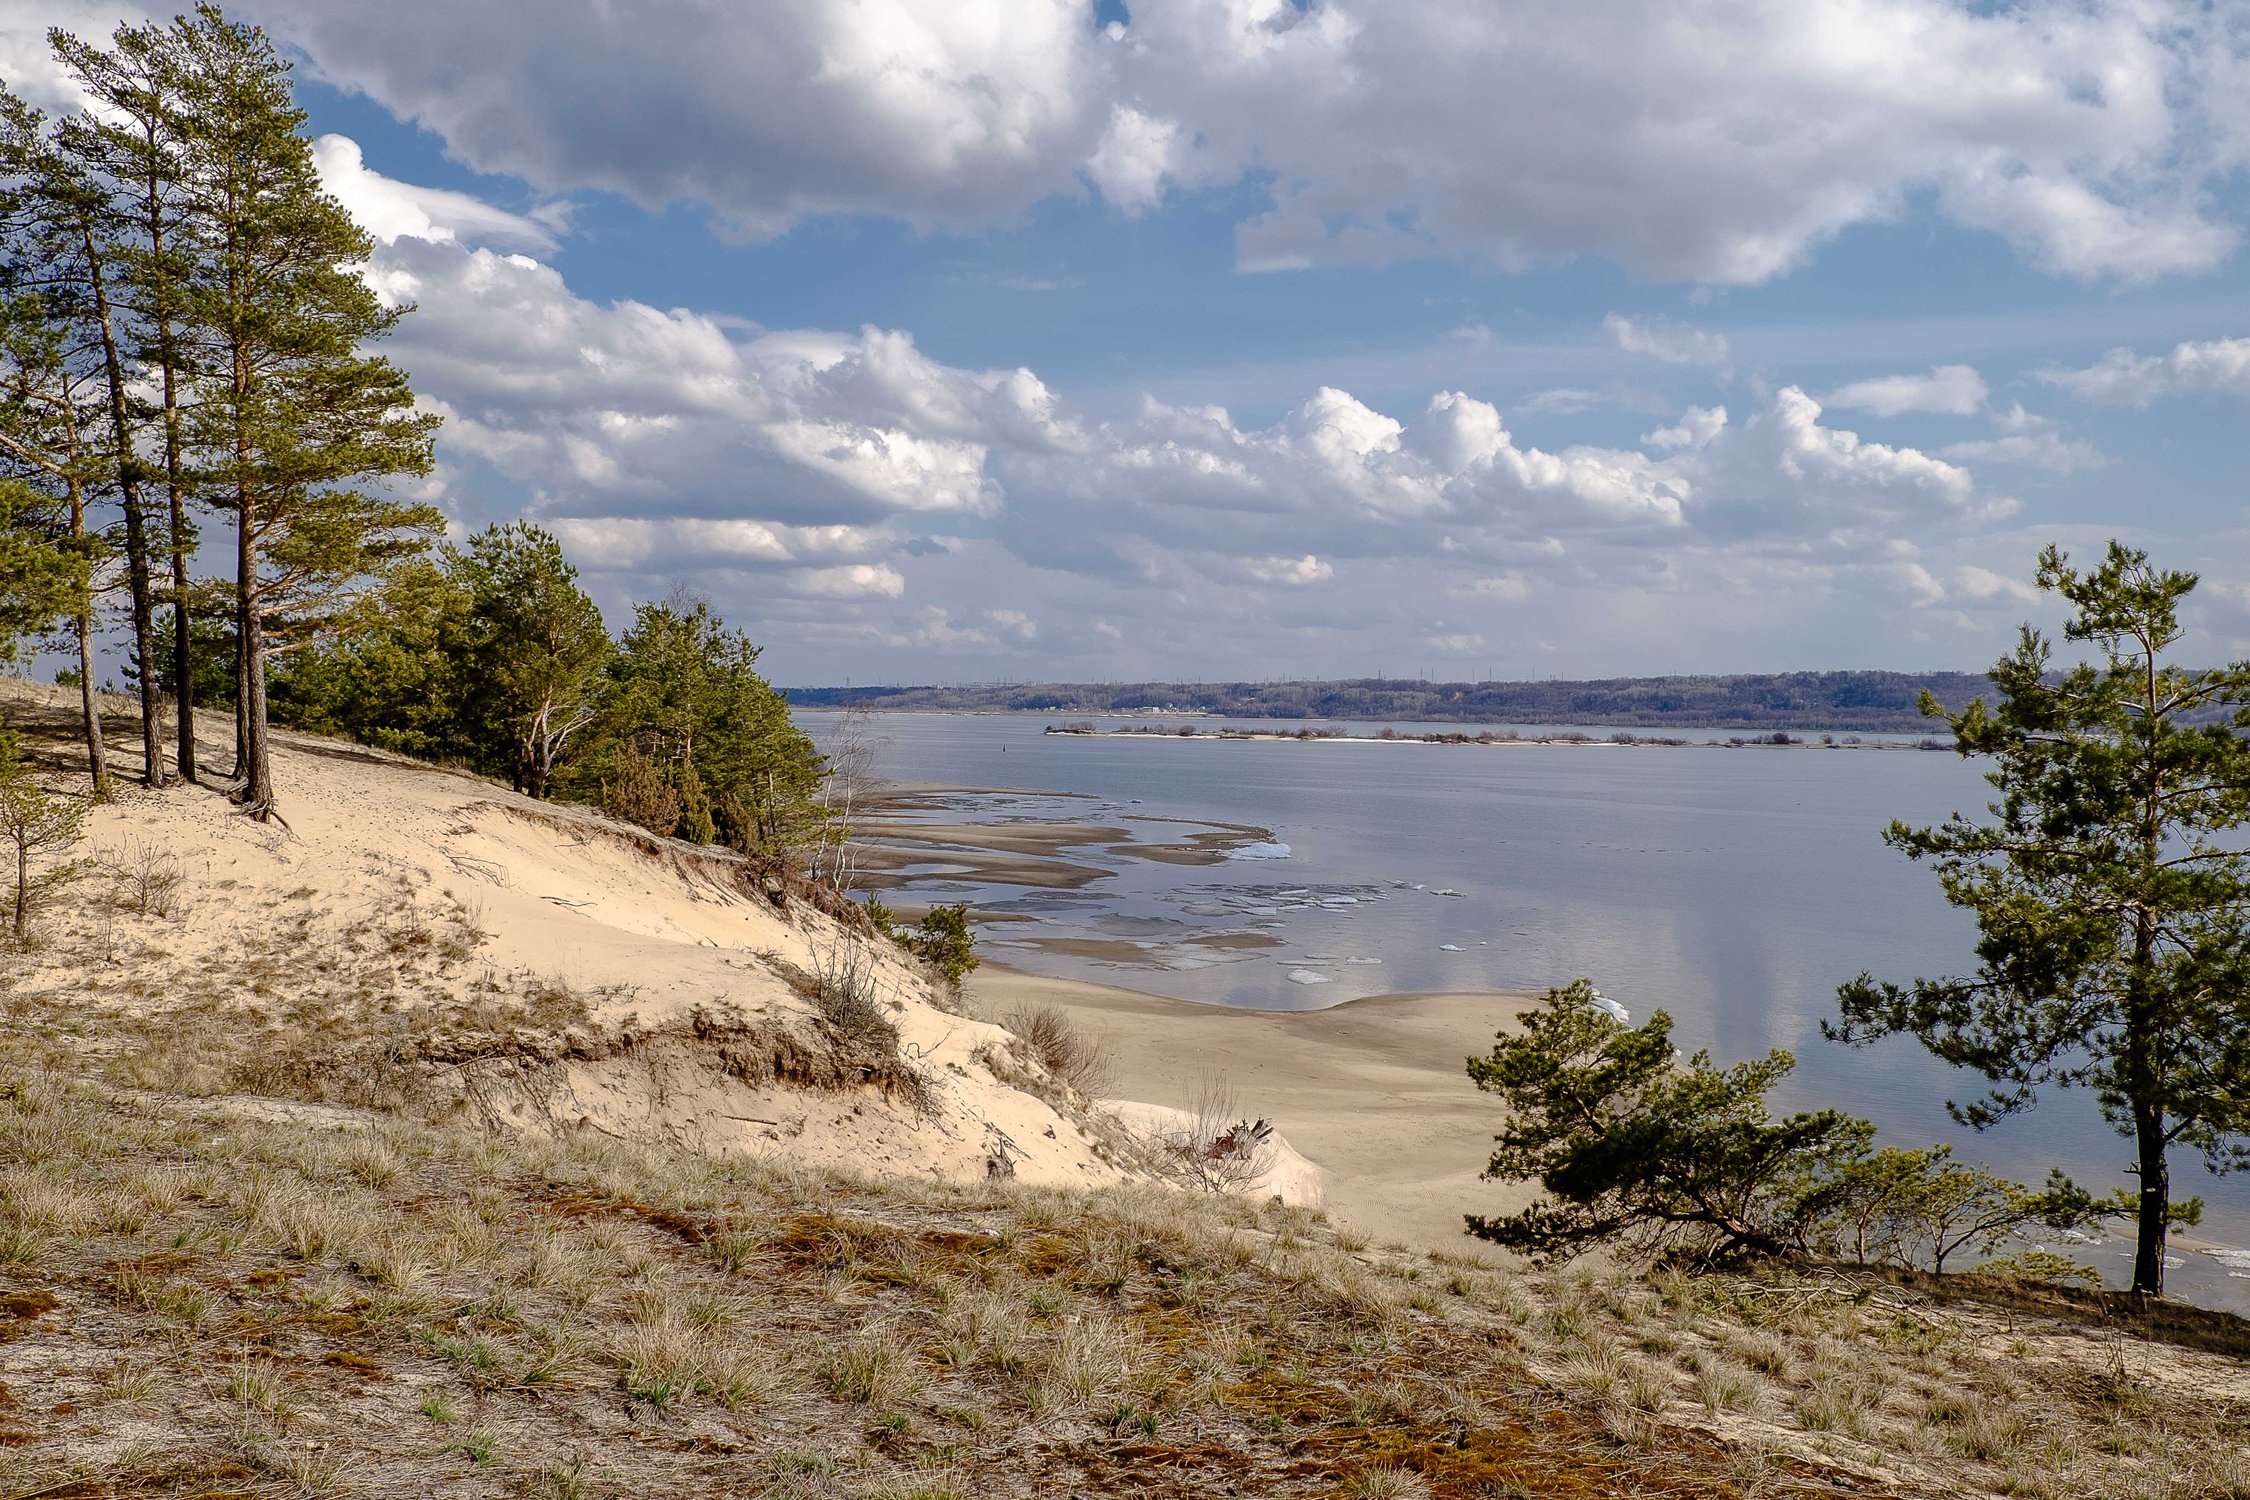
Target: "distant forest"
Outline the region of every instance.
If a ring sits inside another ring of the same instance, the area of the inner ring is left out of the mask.
[[[1955,711],[1992,688],[1983,673],[1845,671],[1560,681],[1454,683],[1377,679],[1271,683],[1026,684],[1001,686],[811,687],[785,690],[792,705],[819,708],[861,707],[897,711],[1015,711],[1069,714],[1200,712],[1238,718],[1402,721],[1917,732],[1932,728],[1916,709],[1924,689]]]

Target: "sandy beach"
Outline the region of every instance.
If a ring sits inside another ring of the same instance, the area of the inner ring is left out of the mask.
[[[988,963],[969,982],[979,1014],[996,1015],[1031,1004],[1049,1003],[1107,1041],[1118,1096],[1159,1104],[1184,1105],[1213,1073],[1225,1081],[1245,1114],[1273,1119],[1292,1145],[1326,1171],[1326,1201],[1333,1215],[1377,1239],[1445,1250],[1464,1248],[1462,1214],[1511,1210],[1529,1198],[1526,1188],[1480,1181],[1498,1114],[1496,1102],[1476,1089],[1464,1072],[1467,1057],[1488,1051],[1493,1035],[1532,1002],[1530,996],[1493,993],[1421,993],[1371,997],[1315,1012],[1268,1012],[1195,1004],[1087,982],[1046,978]]]

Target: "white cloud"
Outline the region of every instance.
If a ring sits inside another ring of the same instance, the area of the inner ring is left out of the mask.
[[[1334,577],[1334,567],[1313,555],[1308,554],[1299,558],[1263,558],[1249,560],[1244,567],[1249,576],[1261,582],[1291,585],[1300,585],[1328,581]]]
[[[2039,469],[2061,476],[2105,466],[2112,460],[2090,442],[2065,437],[2056,420],[2029,412],[2018,402],[1991,414],[1996,437],[1958,442],[1940,448],[1940,456],[1956,462],[2000,464]]]
[[[555,249],[552,213],[537,219],[501,210],[470,194],[407,184],[366,169],[360,146],[350,138],[330,133],[313,141],[313,157],[323,185],[375,239],[389,245],[403,236],[442,243],[459,238],[538,251]]]
[[[318,75],[441,134],[454,154],[482,171],[517,176],[548,192],[613,191],[649,208],[680,202],[708,205],[732,232],[762,238],[820,213],[879,213],[929,225],[991,223],[1072,185],[1074,166],[1090,154],[1109,115],[1097,36],[1072,0],[779,0],[717,12],[696,0],[652,0],[631,6],[547,6],[532,25],[514,8],[469,0],[248,0],[242,10],[307,51]]]
[[[1822,397],[1826,405],[1870,411],[1881,417],[1894,417],[1908,412],[1966,416],[1982,411],[1990,391],[1976,368],[1962,364],[1935,366],[1925,374],[1902,374],[1866,379],[1848,384]]]
[[[1955,574],[1956,587],[1960,594],[1971,600],[2000,602],[2018,605],[2037,605],[2041,597],[2037,589],[2022,580],[2002,575],[1977,565],[1963,565]]]
[[[1123,104],[1117,106],[1099,145],[1085,164],[1086,175],[1107,200],[1129,213],[1140,213],[1159,205],[1165,182],[1174,169],[1178,127],[1173,121],[1153,119]]]
[[[1725,337],[1662,316],[1635,319],[1614,312],[1605,318],[1603,326],[1623,351],[1648,356],[1667,363],[1704,365],[1725,374],[1729,361],[1729,346]]]
[[[242,0],[239,12],[305,49],[315,74],[439,133],[456,159],[552,193],[615,191],[644,205],[701,204],[741,235],[772,235],[811,215],[881,213],[924,226],[989,226],[1087,181],[1129,212],[1155,207],[1169,181],[1192,187],[1249,181],[1269,199],[1239,225],[1238,262],[1246,268],[1372,264],[1433,255],[1507,268],[1601,255],[1641,277],[1752,284],[1792,270],[1847,227],[1895,218],[1919,201],[2062,275],[2137,278],[2208,269],[2231,253],[2240,231],[2214,207],[2250,154],[2244,33],[2232,8],[2175,0],[2038,0],[1998,8],[1938,0],[1683,0],[1663,11],[1593,4],[1537,12],[1403,0],[1141,0],[1125,24],[1095,29],[1081,0],[774,0],[715,14],[702,0],[546,7],[531,25],[514,8],[471,0]],[[45,103],[57,87],[35,34],[50,22],[98,35],[128,6],[61,0],[0,23],[0,71]]]
[[[2084,400],[2107,405],[2146,406],[2160,397],[2178,394],[2220,392],[2250,397],[2250,337],[2182,342],[2166,355],[2145,356],[2124,348],[2113,349],[2093,365],[2084,369],[2046,371],[2040,377]]]
[[[1520,574],[1509,573],[1498,575],[1475,578],[1470,587],[1475,594],[1496,598],[1508,602],[1520,602],[1529,597],[1529,585]]]
[[[1643,436],[1642,443],[1661,449],[1693,449],[1703,447],[1726,428],[1728,418],[1725,407],[1708,408],[1689,406],[1677,424],[1659,428]]]
[[[526,511],[558,532],[608,604],[693,579],[762,635],[843,662],[864,651],[941,676],[976,675],[964,662],[1116,664],[1120,653],[1231,650],[1308,633],[1344,652],[1368,631],[1399,645],[1473,634],[1478,622],[1432,622],[1427,602],[1446,595],[1502,606],[1537,596],[1546,612],[1598,598],[1576,621],[1596,638],[1675,599],[1721,618],[1747,590],[1805,609],[1809,590],[1860,577],[1887,598],[1928,598],[1964,559],[1899,556],[1902,538],[1962,535],[2010,508],[1941,456],[1860,439],[1794,386],[1746,411],[1691,407],[1635,445],[1543,448],[1518,439],[1492,402],[1452,389],[1395,414],[1338,387],[1316,388],[1266,426],[1244,426],[1223,408],[1150,400],[1104,422],[1081,414],[1028,369],[964,369],[934,360],[903,330],[768,329],[695,311],[579,297],[551,264],[474,242],[510,226],[366,172],[365,198],[422,215],[377,249],[367,276],[419,307],[389,349],[446,423],[439,445],[446,496],[462,524]],[[2041,420],[2012,410],[1993,415],[2002,436],[2034,435]]]

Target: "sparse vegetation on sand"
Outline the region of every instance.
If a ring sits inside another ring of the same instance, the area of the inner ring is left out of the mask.
[[[1938,1296],[1871,1275],[1541,1273],[1358,1246],[1304,1211],[1147,1187],[1078,1194],[1003,1184],[913,1185],[632,1145],[590,1132],[549,1139],[438,1125],[398,1112],[132,1088],[106,1077],[66,1017],[18,999],[0,1072],[0,1294],[7,1361],[0,1401],[0,1494],[149,1495],[1340,1495],[2230,1495],[2249,1483],[2250,1339],[2230,1320],[2181,1314],[2170,1344],[2058,1320],[2089,1309],[1957,1280]]]

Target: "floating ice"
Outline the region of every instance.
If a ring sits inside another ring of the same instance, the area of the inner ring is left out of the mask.
[[[1286,976],[1290,982],[1302,985],[1313,985],[1331,982],[1331,977],[1313,970],[1300,968],[1293,970]]]
[[[1439,951],[1450,952],[1459,952],[1464,951],[1460,945],[1451,943],[1447,943],[1439,945]]]
[[[1224,856],[1227,860],[1244,861],[1275,860],[1291,858],[1292,849],[1288,843],[1276,841],[1263,841],[1243,844],[1226,850]]]
[[[2207,1252],[2211,1258],[2230,1268],[2241,1272],[2250,1273],[2250,1251],[2238,1249],[2215,1249]]]
[[[1441,888],[1434,893],[1441,897],[1451,897],[1458,898],[1463,897],[1464,893],[1458,890],[1450,888]]]
[[[1588,1001],[1589,1008],[1599,1011],[1621,1024],[1630,1024],[1630,1012],[1621,1004],[1605,996],[1598,990],[1593,990]]]

